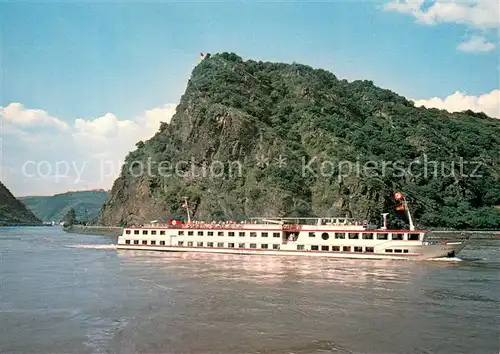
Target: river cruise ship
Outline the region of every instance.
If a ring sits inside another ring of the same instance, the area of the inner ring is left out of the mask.
[[[186,199],[184,206],[188,212],[188,223],[174,220],[167,224],[154,223],[138,227],[125,227],[118,241],[117,249],[187,252],[227,253],[238,254],[283,255],[321,257],[381,259],[412,259],[416,260],[445,257],[454,257],[465,245],[465,240],[445,240],[428,237],[430,230],[415,230],[405,199],[401,203],[407,210],[410,221],[410,230],[392,230],[385,227],[387,214],[383,214],[384,218],[384,226],[380,228],[348,218],[332,217],[302,218],[254,218],[240,222],[226,221],[222,222],[216,221],[207,222],[191,220]]]

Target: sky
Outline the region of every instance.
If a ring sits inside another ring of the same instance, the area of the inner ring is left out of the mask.
[[[120,172],[121,162],[138,141],[150,138],[158,129],[160,122],[169,122],[184,90],[192,70],[199,62],[199,52],[234,52],[246,59],[300,63],[328,70],[347,80],[366,79],[414,100],[419,105],[457,111],[468,109],[485,112],[492,117],[500,118],[499,42],[500,18],[498,1],[421,0],[411,1],[380,0],[316,2],[284,1],[268,3],[256,2],[201,2],[159,1],[155,2],[105,1],[0,3],[0,178],[15,196],[50,195],[67,191],[100,188],[109,189]]]

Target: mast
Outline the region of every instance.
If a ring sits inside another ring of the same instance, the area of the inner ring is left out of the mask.
[[[408,218],[409,225],[411,231],[415,230],[415,226],[414,225],[413,220],[410,209],[409,210],[408,203],[406,197],[403,193],[399,192],[395,192],[393,196],[395,200],[399,202],[401,204],[396,205],[396,210],[400,211],[403,210],[405,211]],[[402,209],[400,208],[402,205]]]
[[[403,200],[404,206],[408,217],[410,230],[412,231],[416,229],[415,228],[412,217],[410,210],[408,206],[408,204],[405,196],[404,195]]]

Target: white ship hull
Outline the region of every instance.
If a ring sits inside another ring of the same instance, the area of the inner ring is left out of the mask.
[[[418,260],[454,256],[460,252],[465,245],[465,240],[454,242],[426,240],[427,230],[395,230],[373,229],[355,223],[350,224],[338,219],[317,219],[311,224],[283,224],[284,219],[272,219],[256,223],[232,224],[209,224],[197,223],[191,224],[139,227],[125,228],[118,241],[117,249],[180,252],[201,252],[205,253],[250,254],[277,256],[296,256],[369,259],[405,259]],[[274,222],[281,220],[279,224]]]
[[[147,245],[143,246],[123,245],[118,245],[118,249],[171,252],[184,252],[207,253],[232,254],[253,255],[286,256],[296,256],[317,257],[338,258],[361,259],[383,259],[406,260],[419,260],[452,256],[456,254],[463,248],[461,243],[458,245],[447,245],[443,248],[441,245],[427,246],[421,250],[421,253],[403,254],[387,254],[365,253],[343,252],[307,251],[266,250],[262,249],[232,249],[218,248],[192,247],[168,246],[155,246]]]

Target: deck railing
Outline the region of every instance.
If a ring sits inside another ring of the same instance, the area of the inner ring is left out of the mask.
[[[180,223],[181,222],[174,224],[156,223],[140,226],[137,227],[147,227],[152,228],[156,227],[160,228],[183,229],[213,229],[217,228],[238,229],[247,229],[251,225],[257,224],[258,223],[246,222],[239,223],[235,222],[216,222],[208,223],[202,222]],[[268,224],[274,226],[278,225]]]

